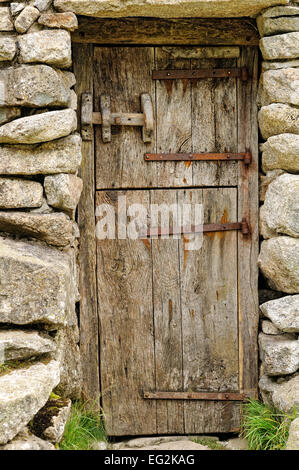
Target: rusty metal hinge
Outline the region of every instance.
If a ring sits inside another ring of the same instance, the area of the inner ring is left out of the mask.
[[[140,96],[142,113],[111,113],[111,100],[109,95],[102,95],[100,98],[100,108],[101,112],[93,112],[92,93],[82,93],[81,114],[81,120],[82,136],[83,140],[92,140],[92,125],[102,125],[102,138],[104,143],[108,143],[111,142],[111,126],[139,126],[143,128],[142,138],[145,143],[151,143],[154,129],[154,114],[151,96],[145,92]]]
[[[154,161],[161,161],[159,162],[168,161],[177,161],[175,162],[184,161],[243,161],[245,165],[251,164],[252,160],[252,156],[251,152],[247,151],[248,152],[234,153],[229,152],[225,153],[156,153],[158,154],[150,153],[146,153],[144,156],[145,161],[151,162]]]
[[[253,394],[244,392],[243,393],[235,392],[143,392],[143,399],[164,400],[190,400],[227,401],[245,401],[249,399]]]
[[[188,69],[184,70],[152,70],[152,80],[165,80],[188,79],[193,79],[216,78],[239,78],[243,81],[247,81],[249,76],[247,68],[243,67],[244,68],[226,68],[204,69],[196,69],[192,70]]]
[[[172,236],[173,235],[177,235],[202,233],[228,231],[241,231],[243,236],[247,236],[250,234],[250,230],[249,225],[246,218],[243,218],[241,222],[218,224],[204,224],[200,226],[196,226],[192,225],[188,227],[180,227],[176,228],[170,227],[165,227],[151,228],[147,230],[146,234],[140,234],[139,238],[143,239],[148,238],[166,235]]]

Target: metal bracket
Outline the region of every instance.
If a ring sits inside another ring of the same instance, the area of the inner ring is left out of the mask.
[[[252,161],[252,154],[249,152],[245,152],[243,153],[160,153],[156,154],[146,153],[144,156],[145,161],[151,162],[152,161],[239,161],[243,161],[245,165],[249,165]]]
[[[92,125],[102,125],[102,138],[104,143],[108,143],[111,142],[111,126],[139,126],[143,128],[142,135],[143,141],[149,144],[152,140],[154,128],[154,114],[151,96],[146,93],[141,94],[141,107],[142,113],[111,113],[111,100],[109,95],[102,95],[100,98],[100,108],[101,112],[93,112],[92,101],[92,97],[91,93],[84,93],[82,96],[81,123],[82,129],[82,136],[83,140],[91,140],[90,135],[92,135]]]

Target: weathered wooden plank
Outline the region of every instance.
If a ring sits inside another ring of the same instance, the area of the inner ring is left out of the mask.
[[[100,45],[114,44],[167,45],[210,45],[214,46],[233,45],[257,46],[259,42],[259,36],[255,21],[248,19],[195,18],[185,19],[139,18],[109,19],[79,17],[79,29],[72,34],[72,41],[78,43],[92,43]]]
[[[174,239],[152,239],[153,276],[153,298],[155,333],[155,357],[156,379],[156,390],[163,391],[171,390],[172,391],[183,390],[182,351],[182,344],[180,288],[178,237]],[[168,401],[157,401],[157,432],[163,434],[184,433],[183,403]],[[151,191],[151,204],[161,205],[177,204],[177,194],[175,190],[163,191]],[[156,222],[152,219],[153,228],[162,224],[163,220]]]
[[[156,147],[158,153],[163,152],[175,153],[180,152],[186,153],[191,151],[191,141],[192,137],[191,132],[192,127],[191,120],[191,84],[190,80],[179,80],[175,81],[157,81],[156,86],[156,107],[157,111],[156,122]],[[191,162],[163,162],[154,164],[156,167],[158,185],[164,187],[174,187],[187,186],[192,184],[192,169]],[[156,48],[155,59],[155,67],[157,70],[190,68],[191,63],[189,59],[174,59],[166,52],[161,48]]]
[[[247,167],[243,165],[239,166],[238,205],[239,218],[246,217],[249,223],[251,232],[250,237],[245,238],[239,235],[238,240],[238,274],[239,318],[240,331],[239,340],[240,384],[240,389],[251,389],[257,392],[258,368],[257,336],[258,332],[258,271],[257,262],[259,246],[258,213],[259,202],[258,197],[258,140],[257,107],[256,103],[258,67],[258,49],[243,48],[238,66],[247,66],[250,72],[250,79],[247,83],[238,81],[238,117],[239,151],[250,149],[252,153],[252,164]]]
[[[117,240],[106,239],[97,241],[97,270],[100,326],[101,378],[103,407],[105,415],[106,430],[109,435],[156,434],[156,404],[143,400],[143,390],[155,390],[154,338],[153,333],[152,275],[151,241],[125,239]],[[118,196],[126,195],[128,208],[131,204],[142,204],[149,211],[149,191],[128,191],[124,192],[114,191],[106,192],[101,190],[97,195],[97,207],[101,204],[109,204],[117,210]]]
[[[209,79],[192,81],[192,148],[193,152],[236,152],[237,146],[237,126],[236,79],[230,78],[223,78],[219,79]],[[237,169],[238,163],[234,162],[227,163],[215,162],[192,162],[193,174],[193,185],[198,186],[218,186],[225,185],[229,186],[237,185],[238,170]],[[237,65],[234,59],[228,60],[192,60],[192,69],[200,68],[231,67]]]
[[[98,326],[97,301],[96,274],[96,253],[95,230],[95,213],[94,194],[95,190],[94,167],[94,148],[93,133],[89,135],[90,141],[84,141],[82,145],[82,153],[83,157],[80,175],[84,182],[84,186],[78,209],[78,221],[81,235],[79,256],[80,276],[80,295],[81,299],[80,308],[80,347],[83,375],[83,398],[90,401],[92,407],[95,403],[99,405],[100,392],[99,371]],[[74,57],[74,70],[77,79],[76,92],[80,98],[84,92],[93,93],[93,81],[91,72],[93,65],[93,46],[89,45],[74,45],[73,51]],[[80,113],[78,113],[79,121],[80,124]]]
[[[141,94],[145,92],[149,93],[154,101],[155,95],[155,87],[151,77],[151,72],[154,66],[154,48],[123,48],[96,48],[94,62],[95,100],[95,111],[99,110],[99,101],[102,94],[109,95],[111,99],[111,113],[141,112]],[[116,188],[131,188],[150,187],[156,185],[156,172],[155,167],[148,168],[143,158],[144,153],[155,150],[154,138],[152,143],[145,144],[142,139],[142,128],[138,128],[118,126],[112,127],[112,137],[110,143],[103,144],[101,133],[101,125],[96,130],[96,183],[97,189]]]
[[[238,340],[237,291],[237,237],[236,232],[217,232],[203,235],[203,247],[198,250],[188,251],[188,240],[182,239],[180,249],[180,267],[182,312],[184,391],[189,392],[207,391],[212,392],[238,391]],[[204,208],[205,223],[231,222],[237,219],[237,192],[235,188],[225,189],[186,190],[179,194],[179,199],[183,198],[184,203],[202,203]],[[185,402],[185,432],[206,432],[206,419],[214,421],[222,428],[230,429],[231,423],[226,421],[227,417],[222,408],[209,404]],[[203,407],[207,415],[202,414]]]

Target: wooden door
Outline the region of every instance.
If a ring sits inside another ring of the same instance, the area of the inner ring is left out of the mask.
[[[257,211],[258,205],[257,182],[257,141],[255,100],[257,61],[256,48],[242,48],[238,59],[200,59],[197,47],[95,47],[93,56],[94,110],[100,112],[100,95],[110,95],[112,112],[140,113],[140,97],[143,92],[151,95],[155,114],[155,126],[152,141],[144,144],[140,127],[112,126],[111,142],[103,143],[101,126],[95,127],[95,172],[96,206],[107,205],[115,212],[116,239],[97,240],[97,273],[98,311],[100,326],[100,382],[102,401],[108,435],[134,435],[232,432],[239,429],[242,397],[246,395],[255,396],[257,387]],[[183,234],[164,239],[160,237],[117,238],[119,212],[124,210],[120,202],[125,200],[126,210],[134,204],[142,204],[146,211],[148,223],[152,204],[165,205],[203,204],[204,224],[230,224],[246,219],[251,233],[245,236],[238,230],[205,232],[201,249],[188,251],[188,238]],[[254,159],[249,166],[240,161],[145,161],[144,153],[236,153],[250,151]],[[165,80],[153,80],[153,70],[241,69],[247,67],[249,78],[245,81],[235,77]]]

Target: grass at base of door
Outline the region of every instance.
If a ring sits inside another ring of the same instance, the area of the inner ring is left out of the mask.
[[[107,439],[101,414],[95,407],[90,406],[90,403],[74,402],[72,406],[70,417],[66,425],[63,438],[59,445],[59,450],[91,450],[96,442],[101,441],[107,442]]]
[[[242,429],[242,436],[248,440],[249,450],[283,450],[285,449],[288,437],[290,423],[296,418],[296,411],[294,410],[293,414],[289,415],[274,409],[263,403],[251,399],[244,407]]]

